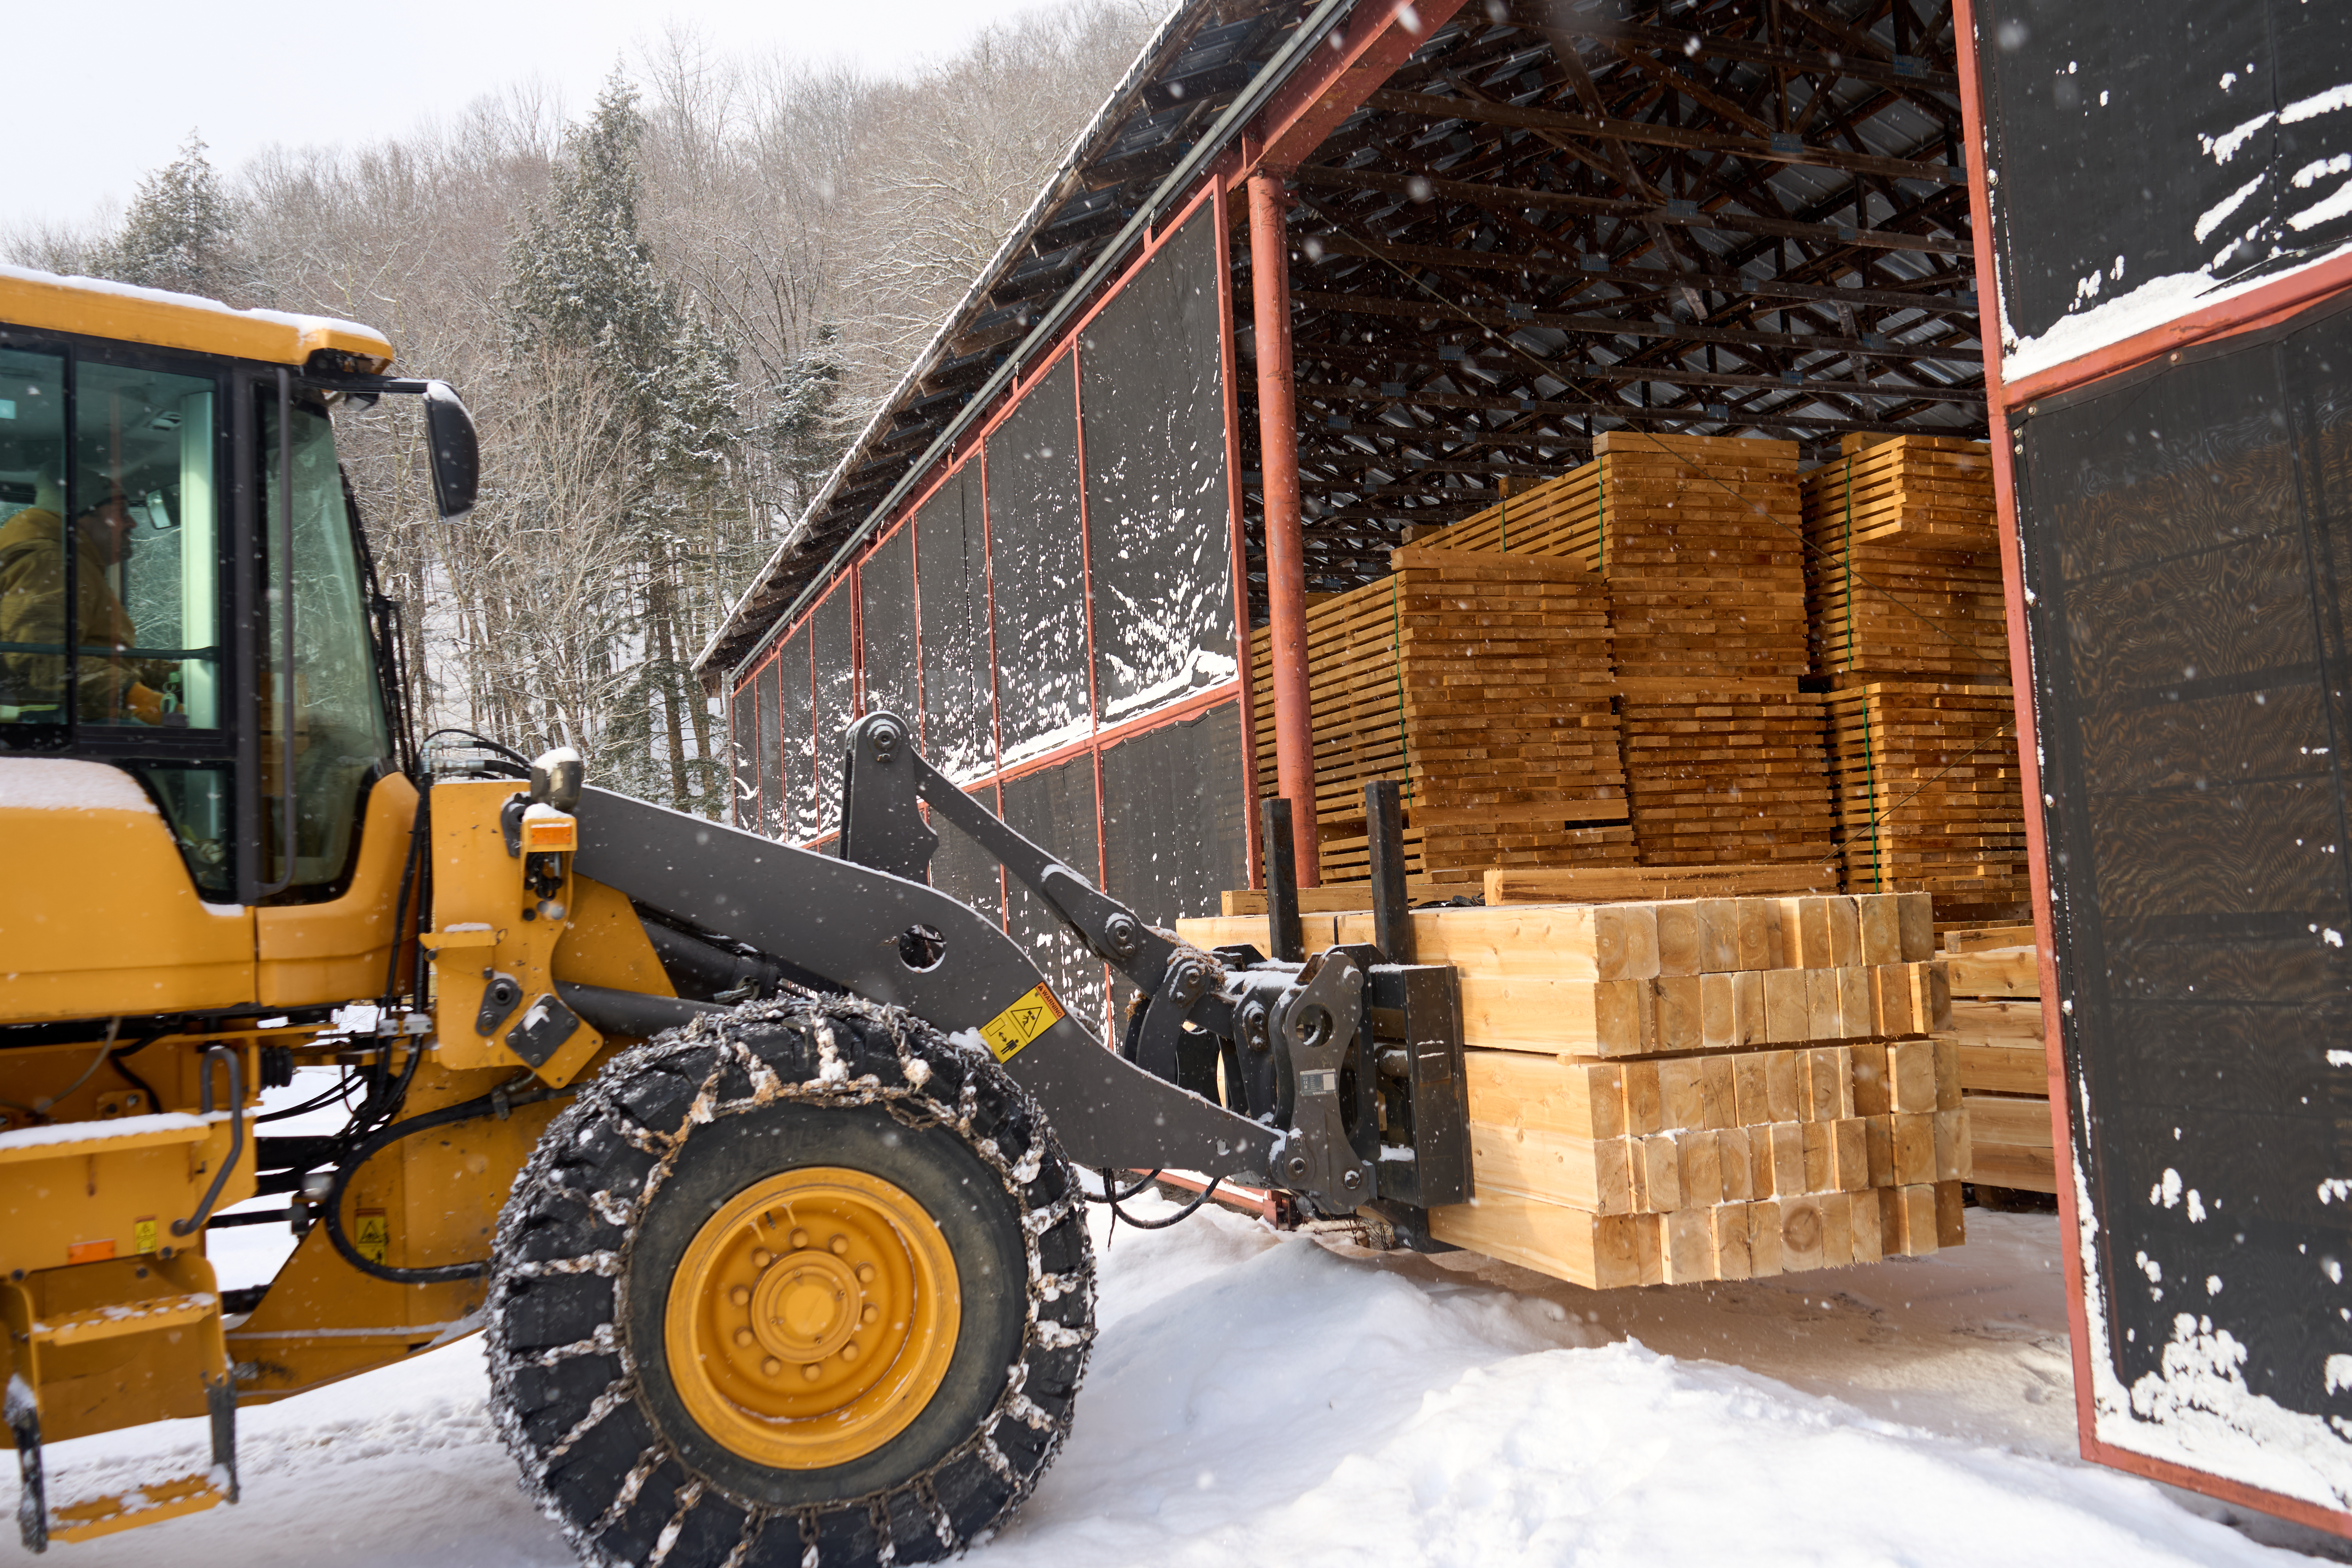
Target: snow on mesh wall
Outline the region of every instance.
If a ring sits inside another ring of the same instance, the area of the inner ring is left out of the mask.
[[[2343,749],[2352,678],[2343,613],[2352,566],[2352,303],[2305,316],[2294,331],[2239,339],[2042,404],[2022,424],[2019,492],[2057,942],[2060,1010],[2067,1045],[2096,1435],[2110,1445],[2342,1510],[2352,1499],[2352,957]]]
[[[790,644],[759,673],[755,685],[761,742],[761,832],[772,837],[785,833],[789,826],[789,794],[786,767],[787,752],[780,715],[780,670],[792,662]]]
[[[836,589],[821,603],[811,618],[814,664],[814,795],[816,816],[814,830],[819,835],[833,832],[839,825],[844,746],[846,731],[854,720],[854,599],[846,585]]]
[[[758,773],[756,707],[748,690],[739,689],[730,694],[729,710],[732,739],[735,789],[730,803],[730,822],[736,826],[756,828],[758,813],[756,790]]]
[[[1079,353],[1097,679],[1103,722],[1118,721],[1234,678],[1234,615],[1219,303],[1222,272],[1213,209],[1202,208],[1084,331]]]
[[[2137,0],[2129,5],[2055,6],[2021,0],[1990,0],[1978,8],[1979,56],[1985,89],[2005,378],[2016,380],[2343,252],[2352,241],[2352,35],[2337,8],[2287,0],[2215,5],[2205,0]]]
[[[865,711],[888,710],[913,723],[917,721],[915,586],[911,526],[901,525],[874,550],[858,570],[862,648],[860,662]]]
[[[1002,763],[1006,766],[1085,737],[1090,732],[1076,388],[1073,369],[1066,360],[1044,374],[1007,419],[988,437],[985,451],[989,543]]]
[[[915,529],[921,633],[923,739],[928,759],[948,776],[966,784],[993,770],[994,763],[982,489],[976,466],[969,466],[947,480],[918,511]]]
[[[782,830],[788,839],[797,841],[813,836],[816,830],[809,666],[810,633],[803,628],[783,645],[777,662],[781,672],[784,797]]]
[[[1160,926],[1182,917],[1221,913],[1220,891],[1248,885],[1247,815],[1238,704],[1218,704],[1194,719],[1166,724],[1103,749],[1101,755],[1106,890]],[[1122,1016],[1133,986],[1114,979],[1115,1016]]]

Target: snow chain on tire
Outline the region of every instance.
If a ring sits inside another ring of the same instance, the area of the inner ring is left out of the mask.
[[[937,1561],[983,1540],[1025,1500],[1064,1441],[1093,1338],[1093,1257],[1080,1190],[1034,1100],[981,1048],[958,1047],[910,1014],[853,999],[762,1003],[705,1017],[624,1052],[552,1122],[519,1174],[497,1231],[486,1329],[494,1422],[522,1467],[524,1485],[587,1562],[678,1568],[801,1568]],[[641,1373],[662,1346],[630,1343],[630,1291],[666,1291],[668,1280],[634,1279],[630,1266],[643,1218],[692,1140],[766,1108],[789,1103],[837,1110],[873,1106],[907,1130],[950,1133],[1001,1181],[1016,1214],[1026,1260],[1026,1323],[994,1405],[936,1460],[864,1495],[781,1506],[749,1496],[689,1460],[658,1423]]]

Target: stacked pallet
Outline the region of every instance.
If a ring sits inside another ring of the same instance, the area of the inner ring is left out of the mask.
[[[2000,682],[2009,679],[2004,598],[1998,552],[1990,453],[1985,444],[1951,437],[1848,436],[1842,458],[1810,471],[1802,480],[1802,515],[1807,557],[1806,588],[1815,673],[1843,676],[1927,675],[1964,682]]]
[[[2057,1191],[2038,953],[2033,927],[2014,925],[1948,931],[1942,941],[1952,994],[1950,1042],[1956,1051],[1964,1106],[1969,1110],[1974,1161],[1973,1179],[1979,1185],[2048,1194]]]
[[[1326,882],[1362,881],[1370,875],[1362,785],[1384,778],[1404,784],[1407,869],[1441,896],[1475,891],[1487,868],[1633,859],[1612,693],[1607,594],[1598,578],[1570,559],[1517,560],[1484,553],[1408,547],[1395,551],[1391,577],[1311,605],[1307,616],[1318,814]],[[1263,629],[1255,640],[1257,754],[1260,795],[1276,794],[1269,636]]]
[[[1445,546],[1536,555],[1570,554],[1608,580],[1632,823],[1644,866],[1692,866],[1829,860],[1832,831],[1819,700],[1798,691],[1808,665],[1800,497],[1794,443],[1614,431],[1596,439],[1594,460],[1432,536]]]
[[[1959,1184],[1969,1176],[1969,1131],[1954,1047],[1930,1037],[1948,1028],[1949,1003],[1925,895],[1765,897],[1416,911],[1412,919],[1421,961],[1454,964],[1460,981],[1475,1198],[1431,1214],[1438,1238],[1595,1288],[1738,1278],[1930,1252],[1964,1240]],[[1266,941],[1262,918],[1180,921],[1179,932],[1202,944]],[[1322,915],[1305,919],[1307,947],[1371,940],[1366,916]]]
[[[1815,674],[1829,679],[1829,746],[1847,889],[1924,888],[1935,894],[1938,919],[1948,924],[2018,920],[2026,910],[2029,893],[1990,454],[1984,444],[1950,437],[1848,436],[1842,458],[1804,476],[1802,511],[1808,551],[1807,589]]]
[[[1933,895],[1938,919],[1948,923],[2014,921],[2030,904],[2021,784],[2011,689],[2006,686],[1963,686],[1916,681],[1874,681],[1843,687],[1828,696],[1830,746],[1845,884],[1850,891],[1924,889]]]

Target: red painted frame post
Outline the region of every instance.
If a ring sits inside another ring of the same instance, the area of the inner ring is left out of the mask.
[[[2079,1180],[2074,1163],[2053,914],[2051,856],[2042,803],[2041,753],[2028,634],[2011,413],[2030,410],[2035,399],[2135,368],[2187,343],[2212,341],[2266,327],[2326,296],[2352,289],[2352,258],[2341,258],[2174,320],[2012,384],[2004,381],[1997,298],[1996,247],[1987,173],[1991,151],[1978,64],[1975,0],[1954,0],[1956,50],[1963,118],[1969,145],[1970,213],[2013,699],[2044,1028],[2045,1063],[2053,1126],[2062,1257],[2066,1280],[2079,1447],[2085,1459],[2350,1537],[2352,1515],[2108,1444],[2098,1438],[2091,1360],[2108,1352],[2089,1342]]]
[[[1285,218],[1288,199],[1280,174],[1263,170],[1249,176],[1248,191],[1257,386],[1278,795],[1290,802],[1297,880],[1301,886],[1319,886],[1319,838],[1316,813],[1311,698],[1307,641],[1304,552],[1293,375],[1288,256]]]

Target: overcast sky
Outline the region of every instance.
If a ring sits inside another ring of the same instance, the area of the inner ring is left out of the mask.
[[[404,131],[519,79],[535,78],[555,86],[571,115],[584,109],[605,73],[674,21],[691,25],[720,52],[784,52],[813,59],[848,59],[882,72],[951,53],[988,21],[1034,7],[1036,0],[893,0],[887,6],[854,0],[689,0],[674,5],[635,0],[400,0],[289,5],[281,0],[117,0],[89,7],[45,0],[1,3],[8,13],[8,112],[16,149],[0,175],[0,225],[85,220],[101,207],[127,202],[142,175],[168,162],[191,129],[199,130],[225,174],[267,146],[350,143]]]

